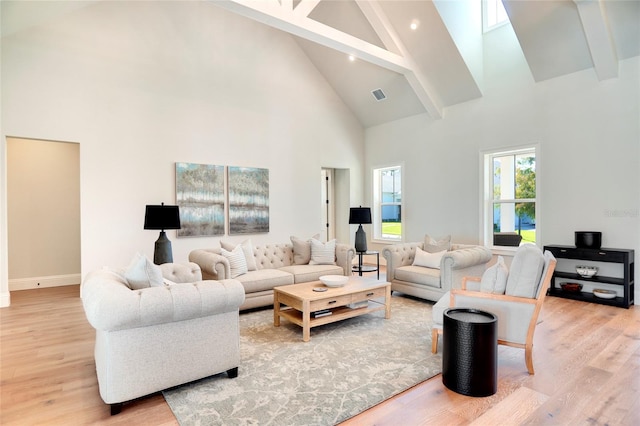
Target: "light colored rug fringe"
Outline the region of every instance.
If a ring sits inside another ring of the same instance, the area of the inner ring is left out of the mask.
[[[241,345],[241,361],[238,378],[228,379],[224,373],[164,392],[165,398],[181,425],[330,425],[339,423],[441,372],[441,356],[431,354],[431,304],[399,296],[392,296],[392,318],[385,321],[383,311],[311,329],[311,342],[301,342],[302,329],[283,319],[279,328],[273,327],[273,311],[269,309],[240,315]]]

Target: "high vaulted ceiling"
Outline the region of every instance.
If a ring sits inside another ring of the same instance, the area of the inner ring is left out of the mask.
[[[367,127],[426,112],[434,119],[442,118],[447,107],[482,97],[482,32],[480,0],[262,0],[215,0],[215,5],[293,34],[306,54],[360,120]],[[600,80],[617,77],[619,60],[640,55],[640,0],[502,0],[533,77],[537,82],[593,67]],[[371,93],[380,88],[388,98],[379,102]],[[415,30],[409,27],[413,23],[418,24]],[[351,54],[355,61],[346,59]]]
[[[482,33],[480,0],[206,0],[214,5],[292,34],[301,48],[364,126],[368,127],[426,112],[433,120],[443,118],[447,107],[482,97]],[[640,55],[640,0],[502,0],[534,81],[541,81],[591,68],[600,80],[618,77],[618,61]],[[96,0],[78,1],[47,1],[39,2],[2,0],[2,36],[100,1]],[[371,93],[380,89],[387,98],[380,101]],[[412,23],[418,26],[414,29],[409,28]]]

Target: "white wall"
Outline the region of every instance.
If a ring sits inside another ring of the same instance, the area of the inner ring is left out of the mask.
[[[317,232],[320,221],[319,171],[322,167],[350,169],[352,192],[359,193],[362,183],[363,129],[298,47],[290,36],[221,10],[209,2],[106,2],[70,13],[52,23],[5,37],[2,41],[2,150],[5,135],[80,142],[81,194],[82,275],[104,265],[125,266],[137,250],[152,258],[157,231],[143,231],[144,205],[175,202],[174,162],[261,167],[270,169],[270,233],[248,236],[255,242],[289,242],[289,235],[309,236]],[[175,261],[186,260],[191,249],[218,245],[219,238],[178,238],[170,231]]]
[[[482,150],[539,143],[538,179],[540,214],[536,219],[539,232],[538,244],[574,244],[574,231],[588,230],[603,231],[603,247],[636,249],[636,263],[640,252],[639,235],[640,192],[638,188],[640,164],[640,57],[621,61],[619,78],[599,82],[593,69],[538,83],[534,82],[509,26],[490,34],[485,40],[484,97],[447,109],[443,120],[433,121],[421,115],[368,129],[366,133],[366,188],[370,187],[372,167],[397,161],[404,161],[405,241],[420,241],[426,232],[435,236],[452,234],[454,242],[475,243],[480,241],[479,157]],[[636,285],[636,301],[640,300],[640,289]]]

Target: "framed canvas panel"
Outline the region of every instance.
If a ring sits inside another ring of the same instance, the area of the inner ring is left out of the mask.
[[[180,210],[181,229],[176,232],[179,237],[225,235],[225,179],[224,166],[187,163],[176,163],[176,200]]]
[[[249,168],[228,166],[228,205],[229,235],[241,234],[264,233],[269,232],[269,170],[261,168]]]

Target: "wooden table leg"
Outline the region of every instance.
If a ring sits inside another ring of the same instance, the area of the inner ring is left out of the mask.
[[[280,310],[280,304],[278,295],[279,295],[278,291],[274,290],[274,310],[273,308],[274,316],[274,326],[276,327],[280,326],[280,314],[279,316]]]
[[[303,323],[303,341],[307,343],[310,339],[310,302],[306,299],[303,303],[303,309],[302,313]]]

